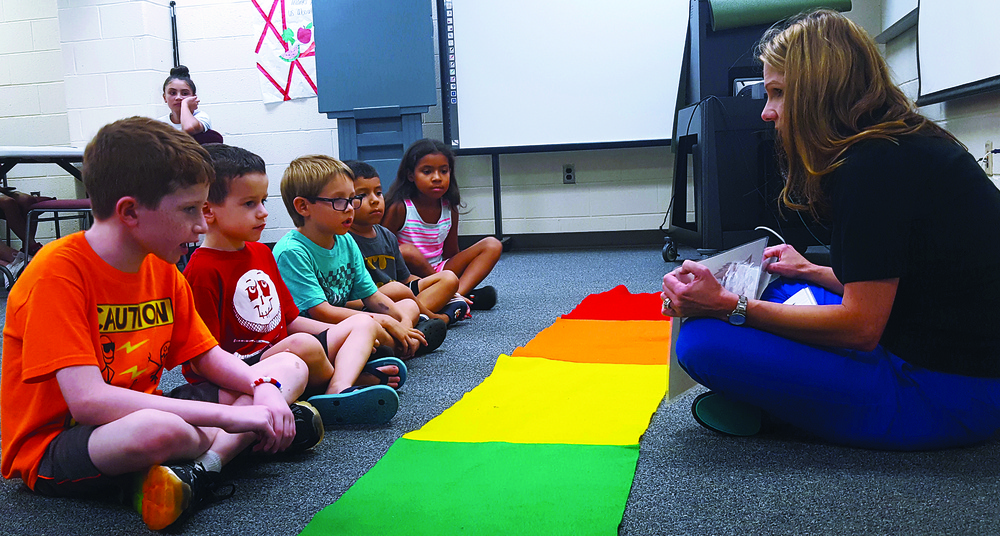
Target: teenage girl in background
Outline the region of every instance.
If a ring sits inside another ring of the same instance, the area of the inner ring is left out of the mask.
[[[196,94],[196,87],[190,76],[189,70],[186,66],[180,65],[171,69],[170,74],[163,84],[163,99],[170,109],[170,113],[158,119],[169,124],[179,130],[183,130],[193,136],[206,132],[211,128],[211,123],[207,114],[198,109],[199,99]]]
[[[423,139],[416,142],[407,149],[400,164],[396,178],[386,197],[386,209],[382,224],[397,235],[401,252],[410,271],[420,277],[426,277],[447,268],[459,276],[458,292],[470,299],[472,309],[490,309],[496,302],[496,290],[491,286],[476,288],[489,274],[499,259],[502,249],[501,243],[494,237],[484,238],[465,250],[459,250],[457,233],[459,214],[458,209],[463,206],[454,172],[455,156],[449,147],[439,140]]]

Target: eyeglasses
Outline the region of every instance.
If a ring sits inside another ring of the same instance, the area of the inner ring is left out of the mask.
[[[356,209],[360,207],[363,200],[363,196],[356,196],[349,198],[337,198],[315,197],[306,197],[309,201],[314,203],[319,201],[328,202],[330,203],[333,209],[346,212],[349,207]]]

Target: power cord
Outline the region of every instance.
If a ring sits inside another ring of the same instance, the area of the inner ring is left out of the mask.
[[[978,159],[977,158],[977,162],[981,163],[982,162],[991,154],[1000,154],[1000,149],[992,149],[994,150],[988,152]]]

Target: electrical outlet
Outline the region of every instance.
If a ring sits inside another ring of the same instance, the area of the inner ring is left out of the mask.
[[[575,173],[575,169],[573,164],[566,164],[562,166],[563,178],[563,184],[576,184]]]
[[[993,177],[993,141],[987,141],[985,145],[986,149],[985,166],[985,171],[988,176]]]

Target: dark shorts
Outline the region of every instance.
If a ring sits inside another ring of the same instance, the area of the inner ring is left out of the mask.
[[[46,496],[63,497],[92,498],[95,492],[105,492],[121,489],[129,475],[115,476],[104,476],[93,463],[89,454],[89,440],[97,425],[76,425],[60,433],[48,446],[42,458],[34,491]],[[165,395],[172,398],[196,400],[218,403],[219,397],[219,388],[208,382],[195,384],[183,384]]]
[[[420,291],[419,287],[419,283],[420,279],[415,279],[409,283],[409,287],[412,292],[414,296],[418,295]]]
[[[49,444],[42,458],[34,491],[42,495],[54,497],[72,497],[83,498],[94,497],[96,493],[105,494],[120,487],[122,480],[121,476],[108,476],[101,473],[91,460],[88,449],[89,440],[97,425],[77,425],[62,432]]]
[[[328,339],[328,329],[326,329],[317,334],[314,335],[321,345],[323,349],[325,355],[329,355],[328,344],[327,337]]]

